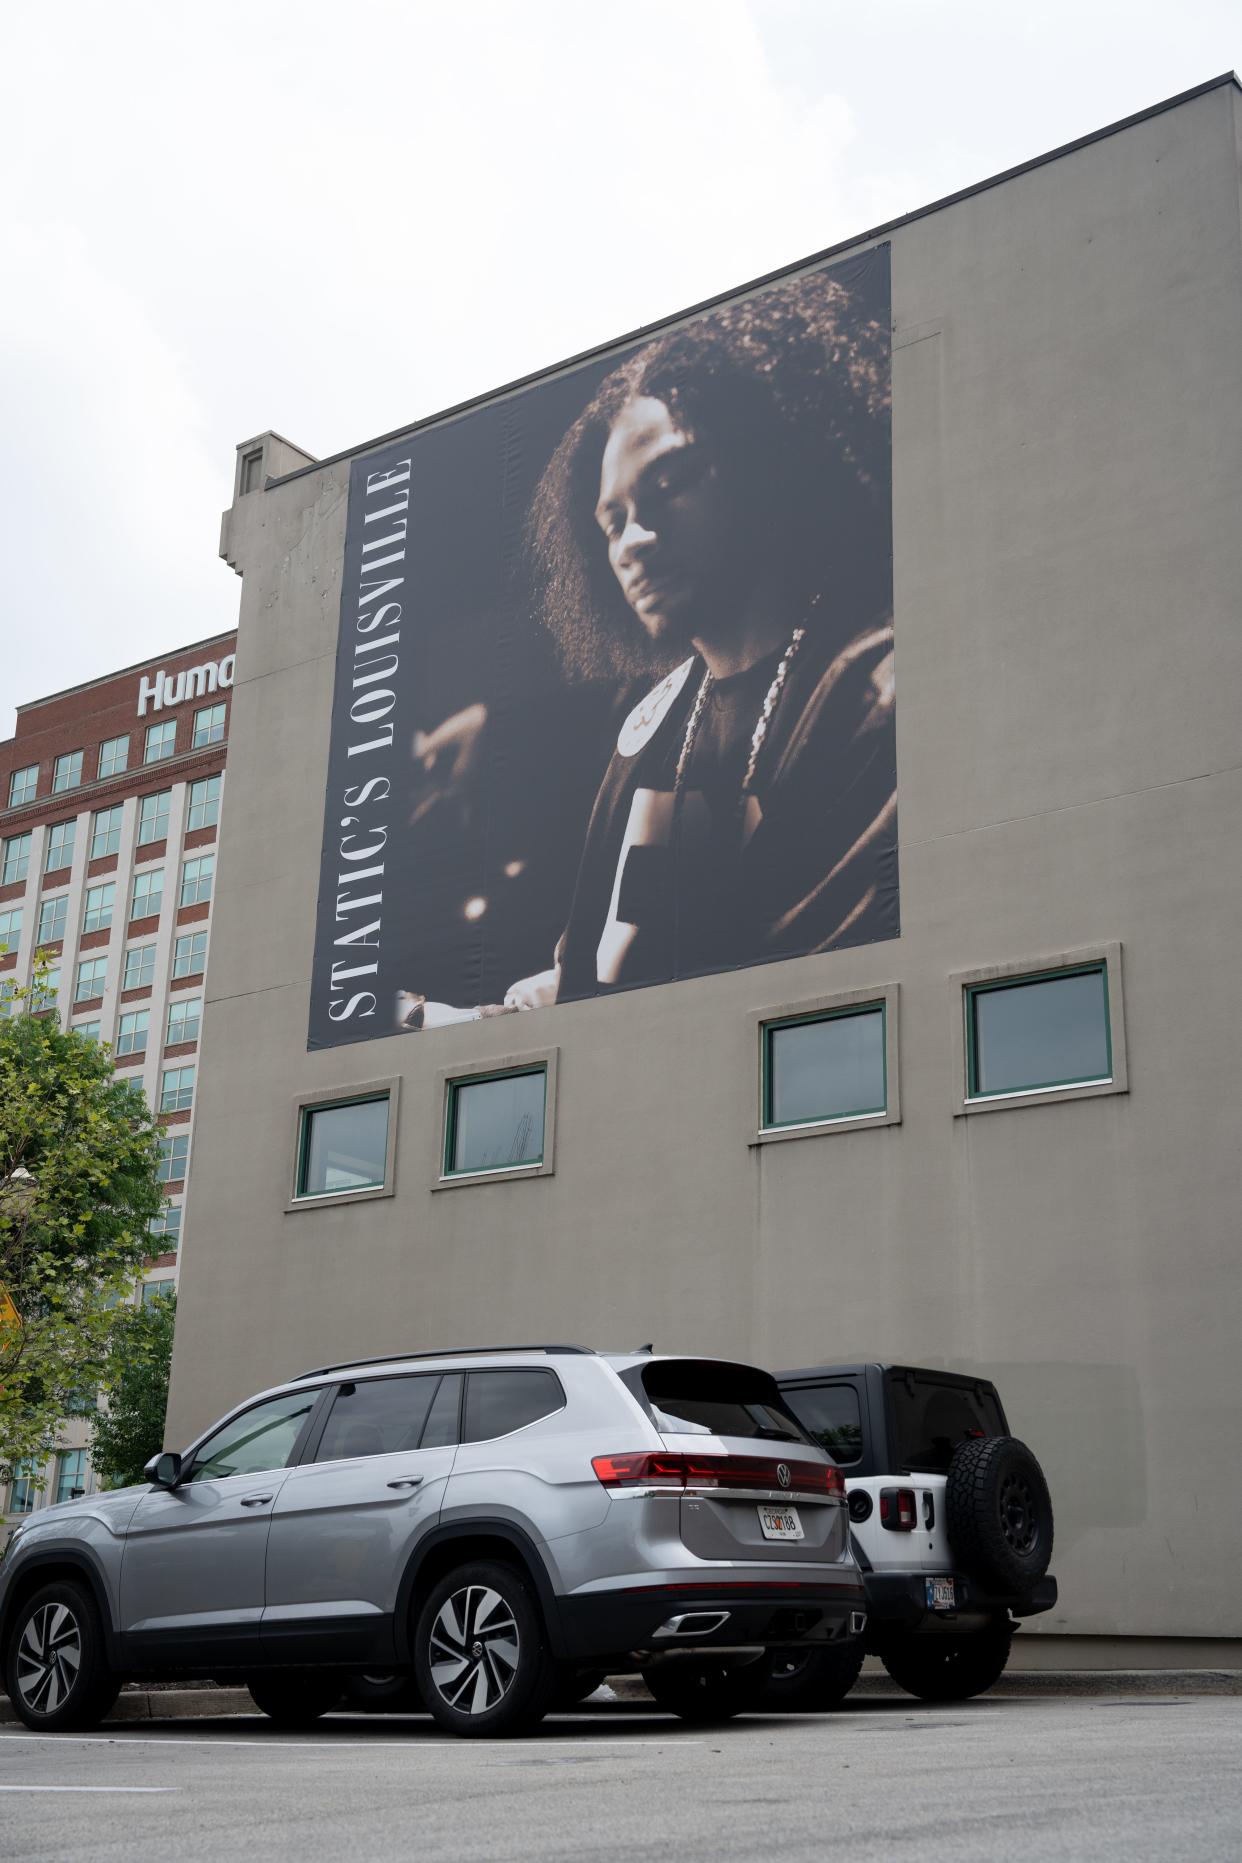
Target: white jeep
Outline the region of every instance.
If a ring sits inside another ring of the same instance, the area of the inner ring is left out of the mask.
[[[960,1700],[987,1690],[1005,1669],[1017,1620],[1051,1609],[1057,1600],[1056,1580],[1047,1571],[1053,1544],[1053,1515],[1047,1483],[1032,1450],[1011,1435],[998,1392],[988,1379],[921,1368],[873,1363],[819,1366],[777,1373],[783,1396],[811,1436],[834,1456],[845,1474],[854,1554],[863,1573],[868,1613],[865,1634],[850,1643],[783,1660],[768,1686],[768,1705],[800,1710],[835,1706],[855,1684],[865,1653],[878,1655],[891,1677],[910,1693],[928,1700]]]

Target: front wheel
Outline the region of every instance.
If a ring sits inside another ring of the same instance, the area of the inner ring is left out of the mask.
[[[311,1726],[340,1701],[343,1685],[342,1678],[329,1672],[308,1670],[304,1671],[287,1671],[248,1678],[246,1685],[257,1707],[280,1728],[303,1728]]]
[[[892,1637],[879,1652],[890,1677],[911,1694],[929,1701],[963,1700],[984,1692],[998,1680],[1008,1661],[1012,1637],[1012,1627],[1006,1622],[972,1633],[942,1633],[919,1636],[910,1634]]]
[[[4,1678],[10,1700],[23,1723],[37,1731],[77,1730],[96,1726],[114,1705],[120,1684],[109,1668],[100,1620],[94,1601],[82,1586],[66,1581],[49,1584],[30,1596],[14,1614],[4,1656]]]
[[[553,1701],[558,1678],[535,1597],[527,1581],[514,1567],[488,1561],[468,1564],[446,1575],[431,1591],[420,1612],[415,1635],[415,1676],[427,1711],[445,1729],[464,1736],[497,1737],[525,1731],[540,1721]]]
[[[763,1697],[772,1669],[772,1657],[766,1654],[758,1659],[698,1658],[677,1658],[642,1671],[642,1679],[657,1703],[687,1722],[700,1725],[716,1724],[763,1705]]]
[[[858,1636],[845,1643],[824,1646],[804,1651],[792,1650],[779,1652],[773,1663],[770,1677],[764,1689],[763,1707],[780,1712],[821,1712],[838,1706],[857,1681],[864,1658],[863,1641]]]

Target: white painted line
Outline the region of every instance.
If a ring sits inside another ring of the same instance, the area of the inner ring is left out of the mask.
[[[0,1792],[107,1793],[140,1794],[152,1794],[176,1792],[180,1788],[145,1786],[77,1785],[0,1784]]]
[[[147,1745],[199,1744],[211,1747],[251,1747],[271,1752],[297,1748],[317,1751],[397,1749],[411,1754],[426,1749],[466,1752],[482,1750],[537,1751],[552,1747],[633,1749],[644,1747],[658,1748],[707,1744],[704,1739],[682,1736],[660,1739],[646,1736],[638,1739],[572,1739],[482,1740],[465,1738],[457,1740],[386,1740],[292,1741],[273,1736],[253,1740],[186,1736],[75,1735],[61,1732],[47,1735],[0,1733],[0,1743],[23,1741],[51,1741],[60,1744]]]

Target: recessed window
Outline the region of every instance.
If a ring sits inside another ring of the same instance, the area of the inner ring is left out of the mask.
[[[100,1019],[90,1019],[74,1022],[72,1026],[74,1032],[86,1040],[97,1041],[101,1040],[101,1031],[102,1025]]]
[[[115,1051],[118,1057],[144,1053],[147,1045],[149,1025],[149,1010],[144,1009],[125,1013],[120,1016]]]
[[[123,734],[102,742],[99,749],[98,775],[101,780],[122,772],[128,767],[129,735]]]
[[[148,1226],[148,1234],[159,1241],[161,1245],[159,1253],[175,1252],[178,1246],[181,1233],[183,1210],[182,1206],[166,1203],[158,1216],[152,1218]]]
[[[3,884],[8,885],[25,880],[28,873],[32,836],[31,831],[4,840],[2,874]]]
[[[302,1108],[296,1190],[295,1195],[300,1198],[379,1188],[385,1186],[389,1131],[389,1095],[385,1094],[338,1103]]]
[[[239,481],[239,495],[246,495],[261,488],[263,480],[262,468],[263,464],[263,452],[261,448],[249,451],[241,456]]]
[[[71,865],[75,840],[76,820],[72,819],[54,824],[49,828],[45,862],[45,872],[58,871]]]
[[[22,925],[22,907],[14,907],[0,908],[0,950],[13,951],[19,943]]]
[[[11,772],[9,806],[15,807],[34,799],[37,791],[38,763]]]
[[[38,1470],[35,1462],[27,1461],[18,1464],[14,1469],[9,1501],[9,1512],[21,1515],[29,1514],[35,1508],[38,1491],[36,1484]]]
[[[214,853],[185,860],[182,869],[179,903],[181,908],[207,902],[211,899],[214,872],[215,857]]]
[[[166,839],[168,832],[171,791],[166,790],[142,797],[139,806],[138,845],[145,845]]]
[[[444,1176],[537,1166],[543,1161],[546,1093],[546,1067],[540,1067],[448,1082],[444,1164]]]
[[[763,1128],[775,1129],[883,1114],[887,1106],[885,1005],[879,1003],[765,1024],[763,1028]]]
[[[189,1110],[192,1104],[195,1076],[195,1066],[188,1066],[167,1069],[163,1071],[159,1111],[163,1113]]]
[[[202,997],[176,997],[169,1003],[166,1037],[166,1045],[196,1041],[199,1035]]]
[[[1106,963],[1095,963],[1056,972],[971,985],[966,990],[968,1096],[974,1099],[1110,1082],[1113,1074]]]
[[[153,985],[156,956],[156,945],[152,943],[141,946],[131,946],[126,949],[122,988],[126,991],[139,988],[149,988]]]
[[[141,1296],[141,1304],[146,1307],[157,1301],[168,1298],[175,1292],[175,1280],[171,1278],[147,1282],[143,1284]]]
[[[55,1500],[58,1504],[85,1494],[87,1479],[85,1449],[81,1449],[58,1456],[58,1475]]]
[[[189,790],[189,806],[187,820],[187,829],[190,833],[218,824],[221,775],[216,774],[192,783]]]
[[[50,966],[40,983],[37,979],[31,982],[28,1004],[31,1011],[38,1012],[49,1009],[57,1003],[60,986],[60,965]]]
[[[201,975],[205,970],[208,936],[207,930],[203,930],[176,938],[171,976],[175,979]]]
[[[97,812],[93,815],[90,848],[90,860],[96,860],[119,853],[123,812],[121,806],[117,806]]]
[[[68,894],[62,894],[52,898],[45,898],[41,901],[37,942],[41,947],[64,939],[67,916]]]
[[[109,882],[87,889],[84,906],[83,932],[88,934],[108,929],[111,925],[115,899],[115,882]]]
[[[94,1000],[103,996],[106,982],[107,961],[106,957],[82,960],[78,965],[74,996],[75,1003]]]
[[[54,794],[69,790],[80,785],[82,780],[83,758],[83,750],[76,750],[56,758],[54,762],[52,788]]]
[[[149,726],[146,731],[143,764],[151,764],[171,757],[175,754],[176,744],[176,719],[170,719]]]
[[[163,870],[159,868],[140,872],[134,876],[131,900],[130,920],[159,915],[162,905]]]
[[[157,1174],[159,1181],[167,1183],[185,1180],[188,1164],[189,1138],[187,1133],[165,1135],[160,1140],[160,1158]]]
[[[192,748],[201,749],[222,741],[225,735],[226,703],[219,703],[195,712],[192,742]]]

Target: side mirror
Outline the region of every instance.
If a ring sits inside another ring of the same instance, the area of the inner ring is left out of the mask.
[[[144,1477],[155,1485],[169,1489],[175,1488],[181,1479],[182,1459],[179,1453],[165,1451],[149,1460],[143,1470]]]

